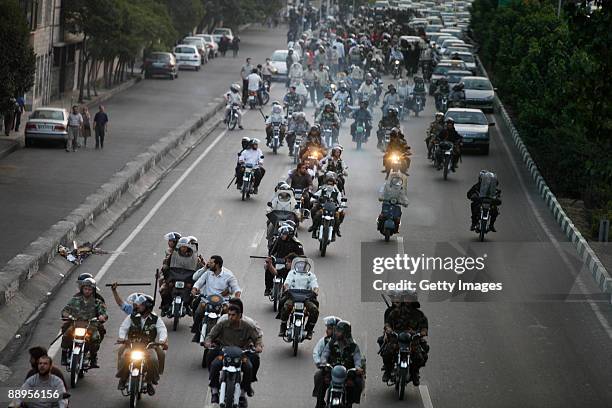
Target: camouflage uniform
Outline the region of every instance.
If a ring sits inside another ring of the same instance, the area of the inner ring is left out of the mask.
[[[78,320],[85,321],[101,316],[107,316],[107,312],[106,305],[99,299],[93,295],[87,299],[80,293],[73,297],[63,309],[62,316],[72,316]],[[102,323],[93,323],[90,327],[90,336],[88,345],[91,353],[96,354],[99,348],[101,341],[101,337],[99,331],[99,327]],[[67,349],[71,347],[73,337],[72,335],[73,331],[68,326],[64,326],[65,333],[62,339],[62,348]]]
[[[437,120],[431,123],[427,133],[427,137],[425,139],[426,144],[428,151],[428,156],[430,156],[432,151],[433,145],[431,142],[432,138],[440,133],[444,128],[444,124],[443,120],[441,121],[437,121]]]

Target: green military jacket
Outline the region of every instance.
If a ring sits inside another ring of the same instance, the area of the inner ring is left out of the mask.
[[[86,321],[99,316],[107,316],[107,312],[106,305],[99,299],[92,295],[88,300],[83,295],[79,293],[70,299],[67,305],[62,309],[62,315],[71,315],[77,319]]]

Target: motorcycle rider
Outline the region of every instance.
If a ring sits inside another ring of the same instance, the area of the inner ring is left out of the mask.
[[[278,273],[285,280],[292,261],[297,256],[304,256],[303,244],[295,236],[295,228],[291,225],[282,225],[278,230],[278,235],[273,242],[269,251],[269,256],[265,261],[264,265],[265,273],[265,287],[264,296],[270,296],[273,286],[273,279]],[[272,261],[272,257],[285,260],[285,267],[278,271]]]
[[[168,247],[165,252],[166,256],[168,260],[168,266],[169,264],[169,256],[173,253],[180,238],[182,237],[180,233],[176,232],[170,232],[164,235],[164,239],[166,239],[168,244]],[[164,260],[164,264],[166,264],[166,260]]]
[[[321,358],[324,350],[326,346],[333,337],[334,335],[334,329],[338,322],[342,320],[341,318],[334,316],[328,316],[323,319],[326,328],[325,335],[319,340],[313,349],[313,360],[317,368],[321,363]],[[318,377],[324,372],[320,371],[315,375],[315,386],[316,386]],[[313,391],[313,397],[316,397],[316,393],[315,395]]]
[[[241,294],[241,289],[235,276],[231,271],[223,266],[223,260],[221,256],[217,255],[213,255],[207,263],[205,268],[202,268],[196,272],[198,279],[194,284],[192,290],[192,295],[194,299],[193,309],[195,310],[193,317],[193,323],[191,331],[194,335],[191,342],[199,342],[200,333],[206,305],[203,298],[198,297],[199,293],[208,297],[214,295],[218,295],[228,300],[230,296],[240,298]]]
[[[323,92],[328,89],[331,83],[331,78],[330,80],[329,73],[323,63],[319,63],[319,69],[315,73],[315,84],[317,92],[317,100],[320,101],[323,97]]]
[[[436,137],[436,142],[444,141],[448,141],[453,143],[453,158],[451,170],[454,172],[457,168],[459,159],[461,155],[461,147],[463,138],[456,130],[454,126],[454,118],[448,117],[445,121],[445,128],[438,133]]]
[[[432,155],[433,145],[432,140],[440,131],[444,129],[444,113],[440,112],[435,113],[435,118],[433,122],[431,122],[430,126],[427,132],[427,136],[425,139],[426,144],[428,153],[428,159],[432,159]]]
[[[315,107],[315,112],[314,117],[317,118],[324,109],[327,104],[331,104],[335,113],[337,110],[336,104],[334,103],[333,98],[333,92],[329,88],[324,91],[323,96],[324,96],[318,103],[316,109]]]
[[[230,90],[225,94],[225,98],[227,103],[225,111],[224,119],[224,123],[228,123],[229,117],[230,112],[233,105],[238,117],[237,122],[239,129],[243,130],[242,121],[242,113],[241,109],[242,101],[241,89],[240,85],[235,83],[230,86]]]
[[[344,163],[341,157],[344,148],[340,145],[336,145],[332,147],[329,155],[320,162],[322,174],[325,174],[330,171],[337,175],[337,181],[338,189],[346,195],[344,187],[345,183],[345,179],[348,175],[347,168]],[[323,185],[323,175],[319,181]]]
[[[394,62],[397,61],[395,60],[400,61],[400,75],[399,75],[401,78],[402,66],[402,62],[404,61],[404,57],[396,44],[391,50],[389,58],[389,71],[392,71]]]
[[[310,125],[306,119],[306,116],[304,112],[294,112],[288,126],[287,135],[286,137],[287,139],[289,151],[289,156],[294,156],[294,145],[296,137],[296,134],[307,134],[310,128]]]
[[[389,108],[394,107],[399,108],[401,103],[401,98],[393,84],[388,84],[388,90],[385,94],[383,98],[383,103],[382,108],[383,117],[389,110]]]
[[[359,65],[352,65],[349,77],[350,78],[353,85],[353,90],[358,90],[364,79],[364,72]]]
[[[312,106],[316,106],[317,102],[315,82],[315,72],[313,68],[312,64],[308,64],[306,72],[305,70],[303,77],[304,83],[308,88],[308,92],[312,105]]]
[[[198,264],[199,260],[196,246],[192,243],[190,241],[188,237],[182,237],[178,242],[175,250],[171,256],[169,261],[168,268],[162,271],[162,275],[159,282],[160,286],[159,292],[161,296],[161,301],[160,308],[163,314],[172,301],[171,291],[172,275],[172,269],[177,268],[195,271],[198,269]],[[188,287],[192,282],[186,282]]]
[[[465,98],[466,98],[465,94],[463,81],[453,86],[452,90],[449,96],[449,107],[465,107]]]
[[[401,78],[398,82],[397,93],[399,96],[400,101],[400,105],[399,105],[404,112],[409,108],[411,87],[408,84],[406,79]]]
[[[328,148],[325,142],[321,136],[320,126],[315,123],[310,129],[306,137],[302,141],[299,154],[301,159],[309,147],[313,147],[321,149],[324,153]]]
[[[123,390],[126,386],[127,380],[130,374],[129,367],[131,349],[128,344],[141,344],[158,343],[144,351],[146,355],[146,372],[147,392],[153,396],[155,392],[153,385],[157,385],[160,377],[164,370],[165,360],[164,350],[168,350],[168,342],[167,329],[162,319],[153,312],[154,300],[151,296],[140,294],[134,301],[134,312],[125,318],[119,329],[118,342],[123,344],[118,352],[118,370],[116,376],[119,380],[118,390]]]
[[[497,179],[497,175],[493,172],[488,170],[480,170],[478,182],[473,185],[467,192],[467,197],[471,202],[470,206],[471,210],[471,225],[470,230],[474,231],[480,219],[480,206],[483,199],[491,199],[490,219],[489,226],[489,231],[496,232],[494,225],[499,213],[498,207],[502,204],[499,198],[501,193]]]
[[[386,129],[400,128],[400,121],[398,117],[398,113],[397,108],[391,107],[388,111],[386,116],[385,116],[380,120],[377,133],[378,142],[377,147],[380,148],[383,146],[383,141],[385,134]]]
[[[90,319],[97,318],[99,323],[104,323],[108,318],[106,306],[103,302],[95,297],[96,285],[96,281],[92,278],[87,278],[79,283],[80,289],[79,293],[71,298],[67,304],[62,310],[61,314],[63,318],[73,317],[80,321],[89,321]],[[87,344],[90,354],[90,368],[99,368],[97,361],[97,355],[101,342],[101,338],[97,322],[93,322],[89,327],[89,339]],[[73,339],[72,321],[67,321],[62,328],[63,335],[61,343],[62,353],[62,365],[68,364],[68,358]]]
[[[288,85],[300,83],[303,79],[304,75],[302,64],[298,62],[295,62],[288,71],[288,75],[289,81]]]
[[[306,336],[307,339],[312,339],[313,331],[317,321],[319,313],[318,309],[319,305],[316,299],[319,292],[319,287],[316,275],[312,270],[312,262],[309,258],[301,257],[295,257],[292,262],[291,269],[288,273],[283,286],[284,292],[280,303],[279,312],[281,323],[279,333],[279,337],[283,337],[287,330],[287,322],[293,308],[294,302],[288,292],[290,289],[307,290],[314,292],[314,296],[305,301],[304,304],[308,316],[308,320],[305,326]]]
[[[390,164],[388,161],[391,155],[395,154],[399,155],[401,162],[400,170],[402,173],[407,175],[407,171],[410,166],[411,161],[409,156],[412,155],[410,148],[407,144],[403,135],[399,128],[393,128],[390,133],[390,139],[383,157],[383,165],[387,174],[389,174]]]
[[[321,223],[323,210],[320,205],[320,201],[322,197],[333,201],[339,208],[342,204],[342,194],[336,184],[337,175],[332,172],[325,173],[325,184],[320,186],[317,192],[314,193],[313,197],[316,202],[313,207],[312,214],[313,225],[308,230],[308,232],[312,232],[312,238],[317,238],[318,229]],[[333,233],[331,242],[335,241],[336,235],[341,238],[340,226],[344,219],[344,212],[337,211],[335,215],[335,220]]]
[[[253,193],[257,194],[259,185],[265,174],[265,170],[263,166],[264,156],[262,152],[259,148],[259,139],[254,138],[249,141],[250,148],[242,152],[239,158],[239,163],[242,165],[239,170],[239,173],[236,178],[237,186],[238,190],[242,188],[242,180],[244,172],[244,164],[252,164],[254,169],[254,186]]]
[[[406,331],[413,333],[420,333],[419,347],[411,347],[410,366],[410,379],[416,387],[420,384],[419,369],[427,362],[429,347],[425,339],[428,334],[428,321],[426,316],[420,309],[420,305],[415,292],[408,291],[407,293],[396,293],[392,295],[392,305],[387,308],[384,315],[384,329],[383,336],[379,337],[378,342],[381,348],[380,353],[383,359],[384,371],[382,382],[388,382],[391,378],[399,346],[397,338],[393,333],[399,333]]]
[[[413,102],[412,100],[413,107],[416,107],[416,98],[420,99],[422,103],[421,106],[423,110],[426,104],[426,91],[424,79],[419,76],[414,76],[413,80],[414,82],[411,93],[413,97]]]
[[[220,381],[219,376],[223,366],[223,360],[216,357],[223,355],[222,348],[228,346],[238,347],[244,349],[254,346],[255,352],[260,354],[263,350],[262,335],[254,325],[242,319],[242,315],[240,307],[235,304],[228,306],[227,320],[219,320],[216,325],[212,328],[205,340],[205,347],[212,349],[209,353],[209,358],[211,362],[209,366],[209,385],[211,389],[211,404],[219,404],[219,393]],[[243,407],[246,403],[246,397],[241,393],[245,393],[249,396],[253,396],[254,392],[251,386],[253,378],[253,357],[247,353],[247,359],[242,364],[241,370],[243,375],[242,378],[240,402]]]
[[[322,111],[315,120],[315,123],[317,123],[323,128],[330,126],[332,130],[332,139],[336,141],[339,132],[340,122],[338,115],[335,111],[333,103],[330,102],[325,105]]]
[[[358,122],[361,123],[365,126],[365,142],[369,139],[372,127],[371,123],[372,121],[372,115],[368,109],[369,102],[366,100],[361,100],[359,104],[359,108],[352,113],[352,117],[354,121],[351,125],[351,135],[354,141]]]
[[[437,82],[437,86],[436,90],[434,94],[435,96],[436,110],[442,111],[443,109],[441,102],[442,96],[445,95],[448,97],[450,93],[450,88],[446,77],[441,77]]]
[[[351,102],[351,95],[347,86],[345,82],[339,82],[339,88],[334,95],[332,99],[333,103],[338,107],[338,114],[341,115],[343,110],[346,110],[350,106]]]
[[[283,101],[284,108],[288,111],[290,107],[293,112],[301,112],[303,108],[302,105],[300,96],[296,92],[296,87],[294,83],[289,88],[289,92],[284,96]]]
[[[349,321],[341,321],[336,324],[334,331],[334,337],[328,342],[323,351],[321,358],[321,366],[328,364],[334,366],[341,365],[348,369],[356,368],[356,372],[346,384],[347,398],[349,404],[359,404],[363,387],[363,377],[364,371],[362,367],[362,355],[359,347],[352,338],[351,325]],[[325,407],[325,398],[327,378],[328,374],[322,374],[315,388],[315,393],[317,396],[317,408],[321,408]]]
[[[362,83],[357,92],[358,92],[360,100],[367,100],[371,104],[373,104],[376,93],[376,88],[374,84],[372,75],[368,73],[366,76],[365,82]]]
[[[257,99],[259,106],[263,106],[262,95],[261,96],[262,79],[257,68],[254,68],[248,76],[247,78],[248,84],[248,93],[256,92]]]
[[[273,135],[273,130],[274,124],[280,124],[279,144],[282,146],[285,135],[286,127],[286,122],[285,117],[283,113],[282,107],[278,104],[273,104],[271,114],[267,116],[265,121],[266,127],[266,145],[271,148],[271,144]]]
[[[384,203],[393,201],[398,205],[405,207],[409,204],[407,196],[407,176],[400,172],[392,171],[385,184],[380,188],[378,200]],[[393,233],[398,233],[401,219],[401,208],[399,214],[399,217],[393,221],[395,221],[396,229]],[[377,223],[382,223],[384,216],[382,210],[377,219]]]

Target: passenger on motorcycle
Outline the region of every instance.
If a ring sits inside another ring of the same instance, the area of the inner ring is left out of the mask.
[[[436,103],[436,109],[441,112],[443,109],[441,102],[442,96],[446,96],[448,97],[450,93],[450,89],[447,78],[443,77],[437,81],[437,85],[436,90],[434,94]]]
[[[352,115],[354,121],[351,125],[351,135],[354,141],[358,122],[361,123],[365,126],[365,139],[366,143],[370,135],[372,127],[371,123],[372,121],[372,115],[368,109],[368,104],[369,104],[367,100],[361,100],[359,109],[355,110]]]
[[[284,106],[287,111],[291,110],[291,112],[301,112],[303,110],[301,97],[296,92],[296,87],[293,83],[289,88],[289,92],[284,96],[283,101]]]
[[[386,116],[385,116],[380,120],[377,133],[378,143],[377,145],[380,149],[383,145],[383,140],[385,135],[385,131],[391,129],[400,127],[400,121],[399,121],[397,108],[391,107],[388,111]]]
[[[497,175],[495,173],[488,170],[480,170],[478,182],[471,187],[467,193],[467,197],[471,202],[470,206],[471,212],[471,225],[470,230],[474,231],[480,219],[480,205],[483,199],[488,199],[492,200],[490,214],[489,231],[496,232],[494,225],[499,214],[499,210],[498,208],[501,204],[500,198],[501,193],[497,179]]]
[[[191,243],[188,237],[182,237],[178,242],[176,246],[176,250],[170,255],[170,259],[168,264],[168,268],[162,270],[162,275],[159,282],[160,287],[159,292],[161,296],[161,303],[160,307],[163,316],[164,309],[170,305],[172,299],[171,295],[172,273],[172,268],[177,268],[195,271],[198,269],[198,262],[199,262],[197,249],[195,245]]]
[[[324,93],[324,97],[319,101],[315,110],[315,114],[314,117],[317,118],[321,113],[324,109],[326,105],[331,104],[333,108],[334,112],[338,111],[337,110],[337,107],[333,100],[333,93],[330,89],[326,89]]]
[[[278,273],[284,280],[290,268],[291,260],[296,256],[304,256],[303,244],[295,236],[295,229],[292,225],[286,224],[279,227],[277,236],[271,246],[269,252],[269,256],[265,262],[265,287],[264,296],[270,296],[273,286],[273,279]],[[285,259],[285,268],[277,271],[271,257],[274,257],[279,260]]]
[[[440,112],[436,112],[434,121],[431,123],[427,132],[427,136],[425,140],[427,148],[428,154],[428,159],[432,159],[432,151],[434,145],[432,141],[438,133],[444,129],[444,113]]]
[[[331,127],[332,131],[333,140],[337,140],[337,137],[339,133],[340,124],[340,120],[334,108],[334,104],[330,102],[325,105],[322,111],[315,120],[315,123],[319,124],[323,130],[327,127]]]
[[[309,290],[313,292],[314,296],[305,301],[304,305],[308,315],[308,319],[305,328],[307,339],[312,339],[313,331],[318,319],[319,311],[318,309],[319,305],[316,297],[319,292],[319,287],[316,275],[312,270],[312,261],[304,257],[295,257],[292,262],[291,269],[288,273],[283,286],[284,292],[281,300],[279,313],[281,321],[279,333],[279,337],[283,337],[287,329],[287,322],[293,308],[294,302],[288,291],[291,289],[304,290]]]
[[[351,95],[349,90],[345,82],[340,82],[338,90],[333,97],[332,101],[339,108],[338,114],[342,114],[342,110],[347,109],[351,104]]]
[[[302,141],[302,146],[301,144],[300,149],[299,156],[303,159],[305,154],[309,147],[317,148],[321,150],[321,158],[326,154],[327,146],[321,136],[320,126],[315,124],[311,128],[307,136]]]
[[[426,101],[426,92],[425,83],[422,77],[414,76],[414,84],[412,88],[412,92],[411,93],[413,97],[412,102],[414,108],[416,104],[416,98],[420,98],[422,103],[421,105],[422,109],[425,107]]]
[[[168,348],[167,339],[167,329],[162,319],[153,312],[154,304],[154,299],[148,295],[141,294],[134,301],[134,313],[124,319],[119,329],[118,342],[123,344],[118,351],[118,370],[116,376],[119,380],[119,390],[124,389],[130,374],[129,369],[130,356],[131,350],[128,343],[139,344],[160,343],[156,345],[145,350],[147,392],[152,396],[155,392],[153,385],[158,384],[159,379],[164,370],[165,360],[165,352]]]
[[[223,260],[221,256],[217,255],[213,255],[207,263],[205,268],[201,268],[198,272],[199,277],[194,284],[191,292],[194,297],[193,310],[195,310],[193,317],[193,325],[191,331],[194,335],[191,342],[199,342],[200,332],[205,310],[205,303],[200,301],[199,294],[203,294],[207,297],[214,295],[218,295],[227,300],[232,296],[239,298],[241,295],[241,289],[233,272],[223,266]]]
[[[286,126],[286,120],[281,107],[279,104],[273,104],[271,114],[267,116],[265,121],[266,127],[266,145],[271,148],[271,143],[273,135],[273,131],[274,125],[280,125],[280,130],[279,141],[281,146],[283,145],[283,141],[285,136]]]
[[[345,194],[344,186],[345,184],[345,179],[348,175],[347,168],[341,156],[344,148],[340,145],[335,145],[331,150],[329,155],[320,162],[321,166],[321,171],[323,175],[330,171],[336,174],[337,178],[337,185],[339,190]],[[319,180],[319,184],[323,184],[323,176],[321,176]]]
[[[289,151],[289,156],[294,156],[294,145],[296,137],[296,134],[301,134],[306,135],[310,129],[310,125],[306,119],[306,116],[304,112],[294,112],[289,122],[287,134],[287,139]]]
[[[450,117],[445,120],[445,128],[443,129],[436,135],[435,142],[438,143],[442,141],[448,141],[453,143],[453,160],[451,170],[454,172],[458,165],[458,162],[461,155],[461,147],[463,138],[456,130],[454,126],[454,120]]]
[[[325,336],[320,339],[319,340],[313,349],[313,360],[316,366],[320,366],[323,352],[326,346],[333,337],[334,335],[334,330],[337,323],[343,319],[335,316],[326,316],[323,320],[326,327]],[[317,375],[315,375],[315,387],[317,383]],[[322,373],[320,370],[317,374]],[[313,393],[313,397],[317,396]]]
[[[401,104],[401,98],[393,84],[388,84],[388,90],[385,94],[383,98],[382,112],[384,118],[391,107],[399,108]]]
[[[259,185],[265,174],[265,169],[263,168],[264,156],[262,152],[258,147],[259,143],[258,139],[254,138],[250,140],[250,148],[243,151],[239,158],[239,162],[242,166],[240,168],[236,178],[237,188],[242,189],[242,184],[245,164],[252,164],[254,167],[254,189],[253,193],[257,194]]]
[[[373,104],[376,92],[376,88],[373,82],[373,78],[371,74],[367,74],[366,77],[365,82],[362,83],[357,92],[358,92],[360,100],[367,100],[371,104]]]
[[[449,107],[465,107],[465,97],[466,99],[464,88],[464,84],[461,82],[453,86],[452,90],[449,96]]]
[[[227,103],[225,111],[224,119],[224,123],[227,123],[229,119],[229,114],[233,105],[238,117],[237,122],[239,129],[243,129],[242,122],[242,112],[240,108],[242,104],[242,100],[241,89],[240,85],[236,84],[232,84],[230,87],[230,91],[225,94],[225,98]]]
[[[332,172],[328,172],[325,176],[325,184],[319,186],[319,189],[314,193],[313,197],[315,200],[312,211],[312,216],[313,224],[308,230],[308,232],[312,232],[312,238],[317,238],[317,232],[322,220],[323,210],[321,206],[321,198],[333,201],[339,208],[342,204],[342,194],[336,184],[337,175]],[[335,218],[334,228],[331,242],[335,241],[336,235],[341,238],[340,226],[344,219],[344,212],[336,211]]]

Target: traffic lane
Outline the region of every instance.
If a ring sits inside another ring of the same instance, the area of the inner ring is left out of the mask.
[[[107,181],[128,162],[164,136],[206,109],[210,103],[227,91],[231,83],[240,82],[239,71],[247,56],[253,56],[253,63],[262,62],[276,49],[287,47],[284,43],[285,34],[282,29],[267,30],[255,28],[243,32],[239,58],[220,57],[212,60],[198,72],[181,70],[178,80],[154,79],[142,81],[131,88],[112,97],[104,103],[110,118],[109,128],[104,151],[93,151],[95,140],[90,137],[88,149],[79,149],[78,154],[70,154],[58,149],[50,149],[43,145],[18,151],[0,160],[0,208],[14,216],[0,219],[0,230],[20,232],[15,236],[0,238],[0,264],[4,264],[42,234],[49,227],[66,216]]]
[[[609,337],[587,303],[521,303],[534,301],[533,294],[563,294],[578,291],[574,284],[579,275],[588,293],[599,293],[587,272],[560,275],[550,270],[531,276],[500,270],[493,272],[491,279],[508,280],[514,301],[509,303],[488,303],[466,304],[456,300],[451,309],[446,302],[424,302],[423,309],[430,316],[432,352],[424,375],[431,382],[433,405],[450,406],[457,400],[476,406],[498,406],[500,400],[510,403],[522,402],[526,406],[577,406],[588,401],[597,407],[610,401],[610,378],[599,353],[574,353],[576,349],[600,350],[611,356]],[[435,242],[457,241],[470,242],[475,238],[467,229],[469,221],[469,202],[463,197],[476,178],[481,168],[493,169],[500,176],[503,204],[498,224],[498,232],[487,236],[488,241],[509,243],[537,241],[550,242],[548,233],[561,242],[565,239],[539,198],[529,177],[519,164],[516,168],[510,160],[517,160],[515,153],[508,154],[496,130],[492,128],[490,156],[464,156],[457,173],[451,174],[448,181],[456,180],[460,183],[441,182],[441,177],[428,163],[424,144],[419,136],[424,135],[424,128],[408,132],[414,152],[409,187],[411,204],[404,213],[402,229],[405,242],[423,236]],[[607,308],[603,310],[606,321],[610,322],[612,318]],[[516,169],[525,182],[527,190],[523,190]],[[576,393],[568,398],[566,389],[577,389]],[[527,290],[517,293],[516,286]],[[580,343],[589,343],[587,349]],[[576,387],[584,382],[589,385]]]

